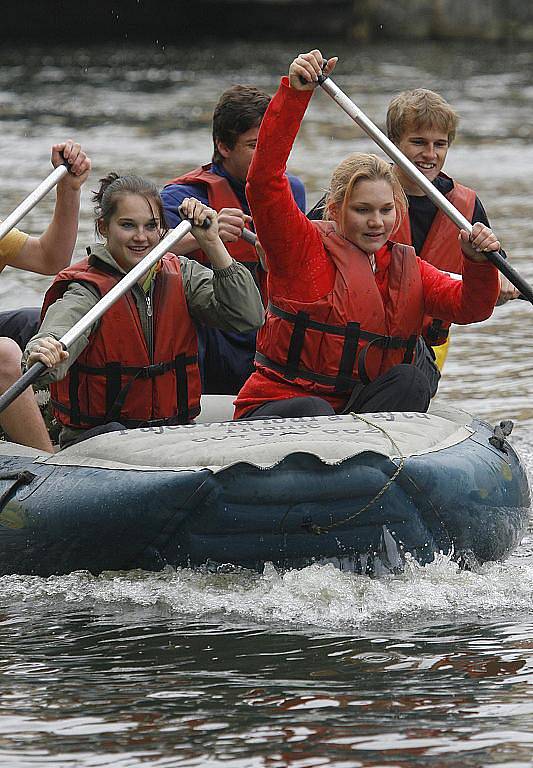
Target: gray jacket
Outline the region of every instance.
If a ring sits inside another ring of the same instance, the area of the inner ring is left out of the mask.
[[[191,317],[202,324],[234,332],[252,331],[260,327],[265,319],[260,295],[250,272],[246,267],[235,261],[228,267],[220,270],[207,268],[183,256],[176,256],[180,263],[186,300]],[[39,331],[27,344],[22,360],[24,368],[29,355],[39,344],[39,339],[49,336],[59,339],[82,317],[95,305],[100,298],[91,284],[80,282],[72,282],[61,298],[49,307]],[[151,300],[156,274],[147,292],[138,283],[131,289],[139,314],[150,355],[153,350],[153,318],[151,312]],[[89,342],[90,336],[98,327],[99,320],[70,346],[68,359],[55,368],[45,372],[39,380],[39,384],[61,380]],[[103,245],[96,245],[90,249],[90,259],[96,257],[119,272],[124,273]]]

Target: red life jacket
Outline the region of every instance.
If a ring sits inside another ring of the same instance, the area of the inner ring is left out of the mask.
[[[324,246],[337,269],[333,288],[328,295],[314,302],[305,303],[283,298],[269,303],[266,321],[258,333],[256,365],[276,372],[315,394],[350,393],[354,388],[368,383],[397,364],[412,362],[417,339],[422,327],[424,305],[422,280],[413,248],[393,243],[388,278],[389,301],[384,306],[367,254],[337,234],[331,222],[313,221],[314,225],[319,228]]]
[[[441,270],[461,274],[463,267],[463,254],[459,243],[457,226],[438,208],[419,256],[423,259]],[[473,190],[458,183],[454,182],[454,186],[446,196],[449,201],[470,221],[472,221],[475,206],[476,194]],[[450,324],[426,315],[424,322],[424,335],[430,345],[436,346],[445,342],[448,335]],[[407,215],[394,235],[394,239],[398,242],[412,245],[412,236],[409,216]]]
[[[223,208],[236,208],[242,210],[242,205],[226,178],[208,170],[212,165],[206,164],[168,182],[166,186],[171,184],[194,185],[205,185],[207,189],[208,201],[211,208],[218,212]],[[227,250],[236,261],[244,263],[249,267],[258,263],[258,257],[255,247],[240,238],[234,243],[225,243]],[[194,259],[203,265],[210,264],[202,250],[198,249],[188,254],[188,257]]]
[[[87,428],[117,420],[129,428],[188,423],[200,412],[200,378],[197,355],[197,334],[186,303],[179,259],[170,253],[161,259],[161,267],[155,279],[153,299],[153,326],[155,330],[153,357],[151,361],[138,310],[131,291],[116,301],[100,319],[98,329],[91,337],[88,345],[70,368],[64,379],[50,385],[54,415],[62,424],[77,428]],[[72,281],[88,283],[103,297],[120,279],[122,275],[103,262],[94,258],[77,263],[59,273],[45,295],[42,318],[50,305],[63,295]]]

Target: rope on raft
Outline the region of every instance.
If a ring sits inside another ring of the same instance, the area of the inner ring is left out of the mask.
[[[372,427],[381,431],[390,442],[399,457],[399,463],[397,467],[392,458],[390,459],[396,471],[393,474],[371,500],[360,509],[351,515],[328,525],[322,526],[312,522],[305,522],[302,527],[312,533],[319,535],[330,532],[333,529],[351,521],[363,513],[379,500],[397,478],[404,467],[405,463],[405,457],[394,439],[383,427],[368,420],[359,414],[350,411],[350,415],[355,419],[359,420]]]

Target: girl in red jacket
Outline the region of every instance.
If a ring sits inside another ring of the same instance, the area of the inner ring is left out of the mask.
[[[465,230],[459,235],[464,256],[463,281],[456,281],[416,256],[413,247],[400,245],[390,240],[406,212],[407,200],[389,164],[375,155],[352,154],[333,172],[327,202],[327,221],[309,221],[294,204],[285,173],[286,161],[322,69],[323,60],[319,49],[296,57],[265,114],[247,179],[247,194],[259,240],[267,255],[269,304],[266,321],[257,338],[256,370],[237,395],[235,418],[259,418],[320,415],[346,412],[426,411],[430,401],[430,384],[425,374],[412,363],[425,314],[460,324],[477,322],[490,317],[498,295],[498,272],[482,253],[500,247],[490,228],[476,223],[470,236]],[[332,73],[336,58],[328,60],[324,74]]]

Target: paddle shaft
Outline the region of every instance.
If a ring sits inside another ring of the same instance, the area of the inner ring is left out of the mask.
[[[59,165],[51,172],[47,178],[42,181],[34,191],[30,193],[4,221],[0,223],[0,240],[5,237],[28,212],[68,173],[68,168],[64,165]]]
[[[190,221],[182,221],[175,229],[171,230],[159,244],[154,248],[134,267],[69,330],[59,340],[66,350],[89,328],[122,296],[136,284],[143,275],[147,272],[180,240],[193,229]],[[4,411],[27,387],[35,382],[48,368],[44,363],[38,362],[29,368],[0,398],[0,413]]]
[[[463,229],[470,233],[473,225],[453,205],[416,167],[412,162],[408,160],[398,148],[356,105],[329,77],[319,76],[319,83],[322,88],[373,140],[435,204],[438,208],[442,210],[459,229]],[[533,289],[509,263],[500,252],[487,251],[483,254],[520,291],[523,297],[533,303]]]
[[[253,232],[247,228],[243,228],[241,235],[241,238],[246,242],[250,244],[255,245],[257,240],[257,235]]]

